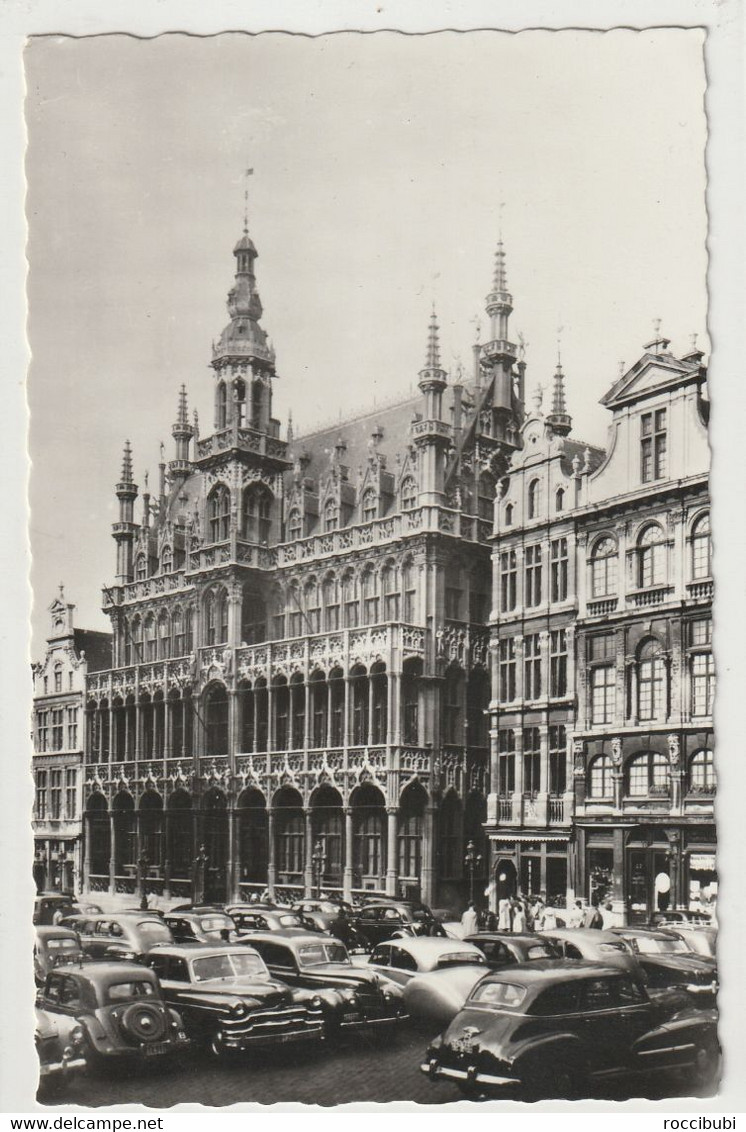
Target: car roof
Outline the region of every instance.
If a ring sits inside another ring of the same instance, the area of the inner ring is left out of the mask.
[[[39,939],[59,938],[73,938],[77,940],[77,934],[73,930],[62,925],[36,925],[35,930],[36,934]]]
[[[614,935],[649,937],[654,939],[669,940],[675,940],[680,938],[677,933],[677,930],[668,930],[664,928],[657,928],[638,926],[613,927],[612,931]]]
[[[259,940],[269,942],[284,942],[297,945],[326,943],[333,942],[338,944],[341,942],[333,937],[316,932],[310,933],[302,929],[294,929],[282,929],[272,932],[258,932],[252,933],[245,938],[249,940]]]
[[[191,941],[183,944],[162,944],[152,949],[149,955],[171,955],[183,958],[209,956],[230,953],[243,954],[248,953],[259,954],[249,946],[226,943],[222,944],[207,944],[196,941]]]
[[[524,942],[528,944],[535,943],[547,943],[546,939],[537,933],[505,932],[496,932],[483,932],[473,933],[463,938],[465,942],[473,942],[477,947],[479,941],[483,940],[488,941],[509,941]]]
[[[482,953],[472,944],[465,941],[441,937],[422,936],[424,937],[408,937],[382,941],[377,947],[392,945],[400,948],[414,956],[439,955],[468,952],[472,951],[483,959]]]
[[[614,942],[618,941],[618,934],[611,930],[585,929],[581,928],[563,929],[548,929],[539,933],[542,937],[555,938],[571,941],[575,939],[589,943]]]
[[[517,964],[501,970],[492,972],[486,976],[484,981],[497,982],[514,982],[518,981],[527,985],[573,981],[591,976],[600,977],[622,977],[627,973],[619,967],[587,960],[561,959],[535,960],[525,964]]]

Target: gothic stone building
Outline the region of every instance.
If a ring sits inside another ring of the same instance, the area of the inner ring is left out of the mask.
[[[621,917],[644,919],[657,908],[689,906],[716,894],[712,720],[714,676],[711,648],[712,587],[709,514],[706,373],[699,350],[677,359],[659,334],[636,364],[621,375],[601,402],[612,412],[608,453],[571,441],[561,366],[555,375],[551,414],[542,416],[540,398],[521,428],[522,446],[512,459],[496,511],[493,557],[491,781],[487,825],[497,891],[546,892],[549,898],[610,898]]]
[[[228,298],[229,322],[213,349],[215,415],[212,432],[201,436],[182,387],[173,431],[175,458],[161,462],[157,495],[144,490],[138,517],[129,443],[116,489],[120,512],[113,531],[117,554],[116,579],[103,593],[113,632],[113,666],[87,677],[88,744],[85,771],[85,887],[94,893],[132,894],[145,870],[149,892],[167,899],[198,893],[211,901],[243,897],[266,886],[279,897],[300,894],[316,886],[345,893],[419,894],[432,903],[458,904],[474,880],[480,893],[487,883],[488,855],[484,832],[489,784],[489,675],[490,548],[496,487],[520,441],[525,366],[507,335],[511,303],[500,244],[486,309],[492,326],[489,342],[474,347],[473,375],[451,384],[439,361],[438,327],[433,314],[418,396],[304,437],[282,439],[272,408],[276,356],[260,323],[262,310],[255,279],[256,248],[246,232],[235,247],[236,273]],[[465,877],[464,845],[475,841],[476,876]]]
[[[77,629],[74,624],[75,606],[65,601],[63,587],[59,594],[49,607],[50,627],[44,661],[33,665],[33,770],[35,794],[32,822],[35,849],[33,871],[37,890],[76,891],[82,877],[81,832],[83,754],[85,747],[85,681],[87,673],[109,668],[111,661],[111,634]]]

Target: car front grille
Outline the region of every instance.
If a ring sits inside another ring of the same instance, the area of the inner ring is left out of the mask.
[[[302,1005],[292,1006],[282,1008],[268,1009],[259,1009],[243,1017],[224,1019],[221,1024],[227,1038],[255,1039],[276,1037],[287,1034],[308,1032],[310,1034],[323,1027],[323,1014],[321,1008],[306,1008]]]

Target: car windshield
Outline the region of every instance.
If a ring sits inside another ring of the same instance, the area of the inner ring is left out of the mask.
[[[167,925],[159,920],[145,920],[139,922],[137,926],[144,940],[150,943],[171,942],[172,938],[170,930]]]
[[[599,952],[604,952],[608,953],[615,952],[628,952],[628,946],[621,940],[617,942],[604,942],[598,945]]]
[[[56,937],[47,939],[46,944],[48,951],[59,954],[66,951],[71,952],[79,951],[79,945],[77,940],[68,938]]]
[[[473,953],[469,952],[451,952],[443,955],[439,958],[436,965],[438,969],[460,965],[486,965],[486,959],[484,955],[480,952]]]
[[[302,921],[297,914],[285,914],[278,917],[280,925],[284,928],[301,927],[303,926]]]
[[[314,910],[324,914],[336,915],[340,911],[339,907],[330,902],[321,901],[315,904],[310,910]]]
[[[219,932],[225,930],[233,931],[234,927],[234,923],[228,916],[216,915],[206,916],[201,917],[200,922],[202,929],[206,932]]]
[[[654,937],[645,937],[641,936],[637,938],[637,942],[640,953],[645,954],[656,954],[687,953],[688,950],[683,940],[673,939],[658,939]]]
[[[547,958],[554,958],[554,954],[551,948],[546,945],[535,944],[530,946],[527,951],[526,956],[527,960],[533,960]]]
[[[192,969],[195,982],[215,980],[228,980],[252,977],[267,977],[268,972],[264,963],[260,956],[247,950],[239,952],[229,952],[218,955],[195,959],[192,964]]]
[[[298,952],[298,958],[301,967],[310,967],[322,965],[326,963],[333,963],[351,965],[344,944],[333,942],[320,942],[316,944],[299,947]]]
[[[432,918],[430,911],[423,906],[411,908],[411,914],[414,921],[421,922],[429,922]]]
[[[108,987],[107,998],[109,1003],[117,1003],[131,999],[156,996],[156,989],[152,982],[144,980],[129,980],[129,981],[113,984]]]
[[[523,1001],[526,995],[526,988],[520,985],[500,982],[491,982],[487,981],[477,985],[471,996],[471,1001],[485,1005],[517,1009]]]

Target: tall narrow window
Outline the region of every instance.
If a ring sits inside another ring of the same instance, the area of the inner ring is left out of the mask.
[[[322,595],[325,630],[330,631],[337,631],[340,626],[340,614],[339,591],[337,580],[334,575],[328,575],[323,582]]]
[[[165,545],[162,551],[161,558],[161,569],[162,573],[167,574],[173,572],[173,551],[170,545]]]
[[[350,570],[342,577],[342,584],[341,597],[343,612],[343,623],[345,628],[355,628],[358,624],[358,616],[359,604],[356,596],[354,575]]]
[[[411,476],[407,476],[403,481],[401,487],[401,507],[404,512],[415,508],[417,500],[417,489],[415,481]]]
[[[514,610],[516,605],[517,583],[517,566],[515,549],[500,552],[500,607],[502,612],[508,612]]]
[[[329,533],[335,530],[339,527],[339,508],[337,503],[333,498],[326,502],[324,509],[324,532]]]
[[[77,818],[77,801],[76,778],[76,772],[75,768],[66,768],[65,775],[65,816],[67,820],[73,820]]]
[[[365,491],[362,501],[362,521],[367,522],[372,521],[377,517],[378,507],[378,502],[376,493],[371,487]]]
[[[301,513],[298,508],[293,508],[288,515],[287,526],[287,537],[288,541],[293,541],[302,537],[302,522]]]
[[[525,606],[532,607],[539,605],[542,600],[542,549],[540,545],[534,544],[525,548]]]
[[[540,484],[538,479],[534,479],[530,484],[528,490],[528,519],[532,520],[536,518],[538,514],[539,506]]]
[[[665,408],[641,414],[641,478],[644,483],[663,478],[666,474],[667,429]]]
[[[516,673],[515,642],[514,637],[500,639],[498,657],[500,701],[504,703],[512,702],[515,698],[516,690]]]
[[[612,722],[615,714],[616,668],[614,661],[615,638],[612,633],[592,635],[588,640],[588,661],[590,668],[590,712],[592,725],[597,725]]]
[[[662,646],[657,640],[647,640],[640,648],[638,662],[638,719],[643,720],[653,720],[663,718],[666,713],[666,674]]]
[[[135,580],[143,580],[147,578],[148,574],[148,567],[147,556],[143,553],[139,553],[136,558],[135,565]]]
[[[37,716],[37,750],[40,752],[45,752],[49,749],[48,716],[48,711],[40,711]]]
[[[460,669],[452,667],[446,672],[444,704],[444,730],[445,740],[447,744],[462,746],[464,742],[464,674]]]
[[[602,755],[593,760],[589,768],[588,782],[589,786],[588,793],[591,798],[596,800],[613,798],[613,770],[611,758],[607,755]]]
[[[272,496],[268,489],[262,486],[252,485],[244,491],[243,502],[243,535],[248,541],[265,545],[269,542],[271,530],[271,520]]]
[[[553,795],[560,795],[565,792],[567,781],[566,775],[567,767],[567,756],[566,729],[564,725],[550,725],[549,730],[549,769],[550,777],[549,792]]]
[[[403,608],[403,618],[405,622],[410,624],[416,621],[416,575],[414,563],[408,558],[404,563],[402,570]]]
[[[567,695],[567,636],[565,628],[551,631],[550,636],[550,697],[561,697]]]
[[[218,430],[225,429],[227,422],[227,391],[224,383],[220,382],[217,387],[216,404],[216,425]]]
[[[645,588],[664,584],[666,580],[666,546],[662,529],[656,524],[650,524],[642,533],[638,541],[638,587]]]
[[[54,667],[54,692],[57,694],[62,692],[62,665],[57,663]]]
[[[384,621],[399,621],[399,613],[400,599],[397,569],[395,563],[387,563],[382,572],[382,585],[384,609]]]
[[[568,586],[568,545],[567,538],[560,538],[552,541],[550,545],[551,577],[551,602],[561,602],[567,600]]]
[[[371,625],[378,623],[379,611],[379,601],[377,593],[377,579],[372,569],[368,569],[363,572],[361,583],[363,612],[363,624]]]
[[[43,819],[47,817],[47,785],[48,779],[46,770],[38,770],[36,776],[36,794],[35,805],[36,815],[38,819]]]
[[[591,558],[591,589],[593,598],[597,598],[615,595],[617,591],[617,572],[618,557],[616,544],[612,538],[605,536],[596,542],[593,548]]]
[[[540,789],[541,750],[540,743],[540,731],[538,727],[529,727],[523,729],[523,787],[524,795],[535,797]]]
[[[714,660],[711,654],[706,651],[692,654],[691,661],[691,713],[693,717],[711,716],[714,696],[715,682]]]
[[[511,796],[515,789],[515,735],[513,729],[501,729],[498,733],[498,794],[503,798]]]
[[[689,763],[688,788],[689,792],[694,794],[711,795],[715,794],[716,780],[713,753],[711,749],[700,749],[693,754]]]
[[[710,518],[709,513],[698,518],[692,528],[691,543],[691,573],[694,580],[711,577],[711,545]]]
[[[538,633],[526,635],[524,641],[524,699],[536,699],[540,697],[542,690],[540,638]]]
[[[218,485],[213,490],[208,499],[208,521],[210,541],[214,543],[228,540],[230,520],[230,491],[223,485]]]
[[[49,817],[57,821],[62,815],[62,769],[52,769],[50,772],[49,784],[50,782],[49,797]]]

